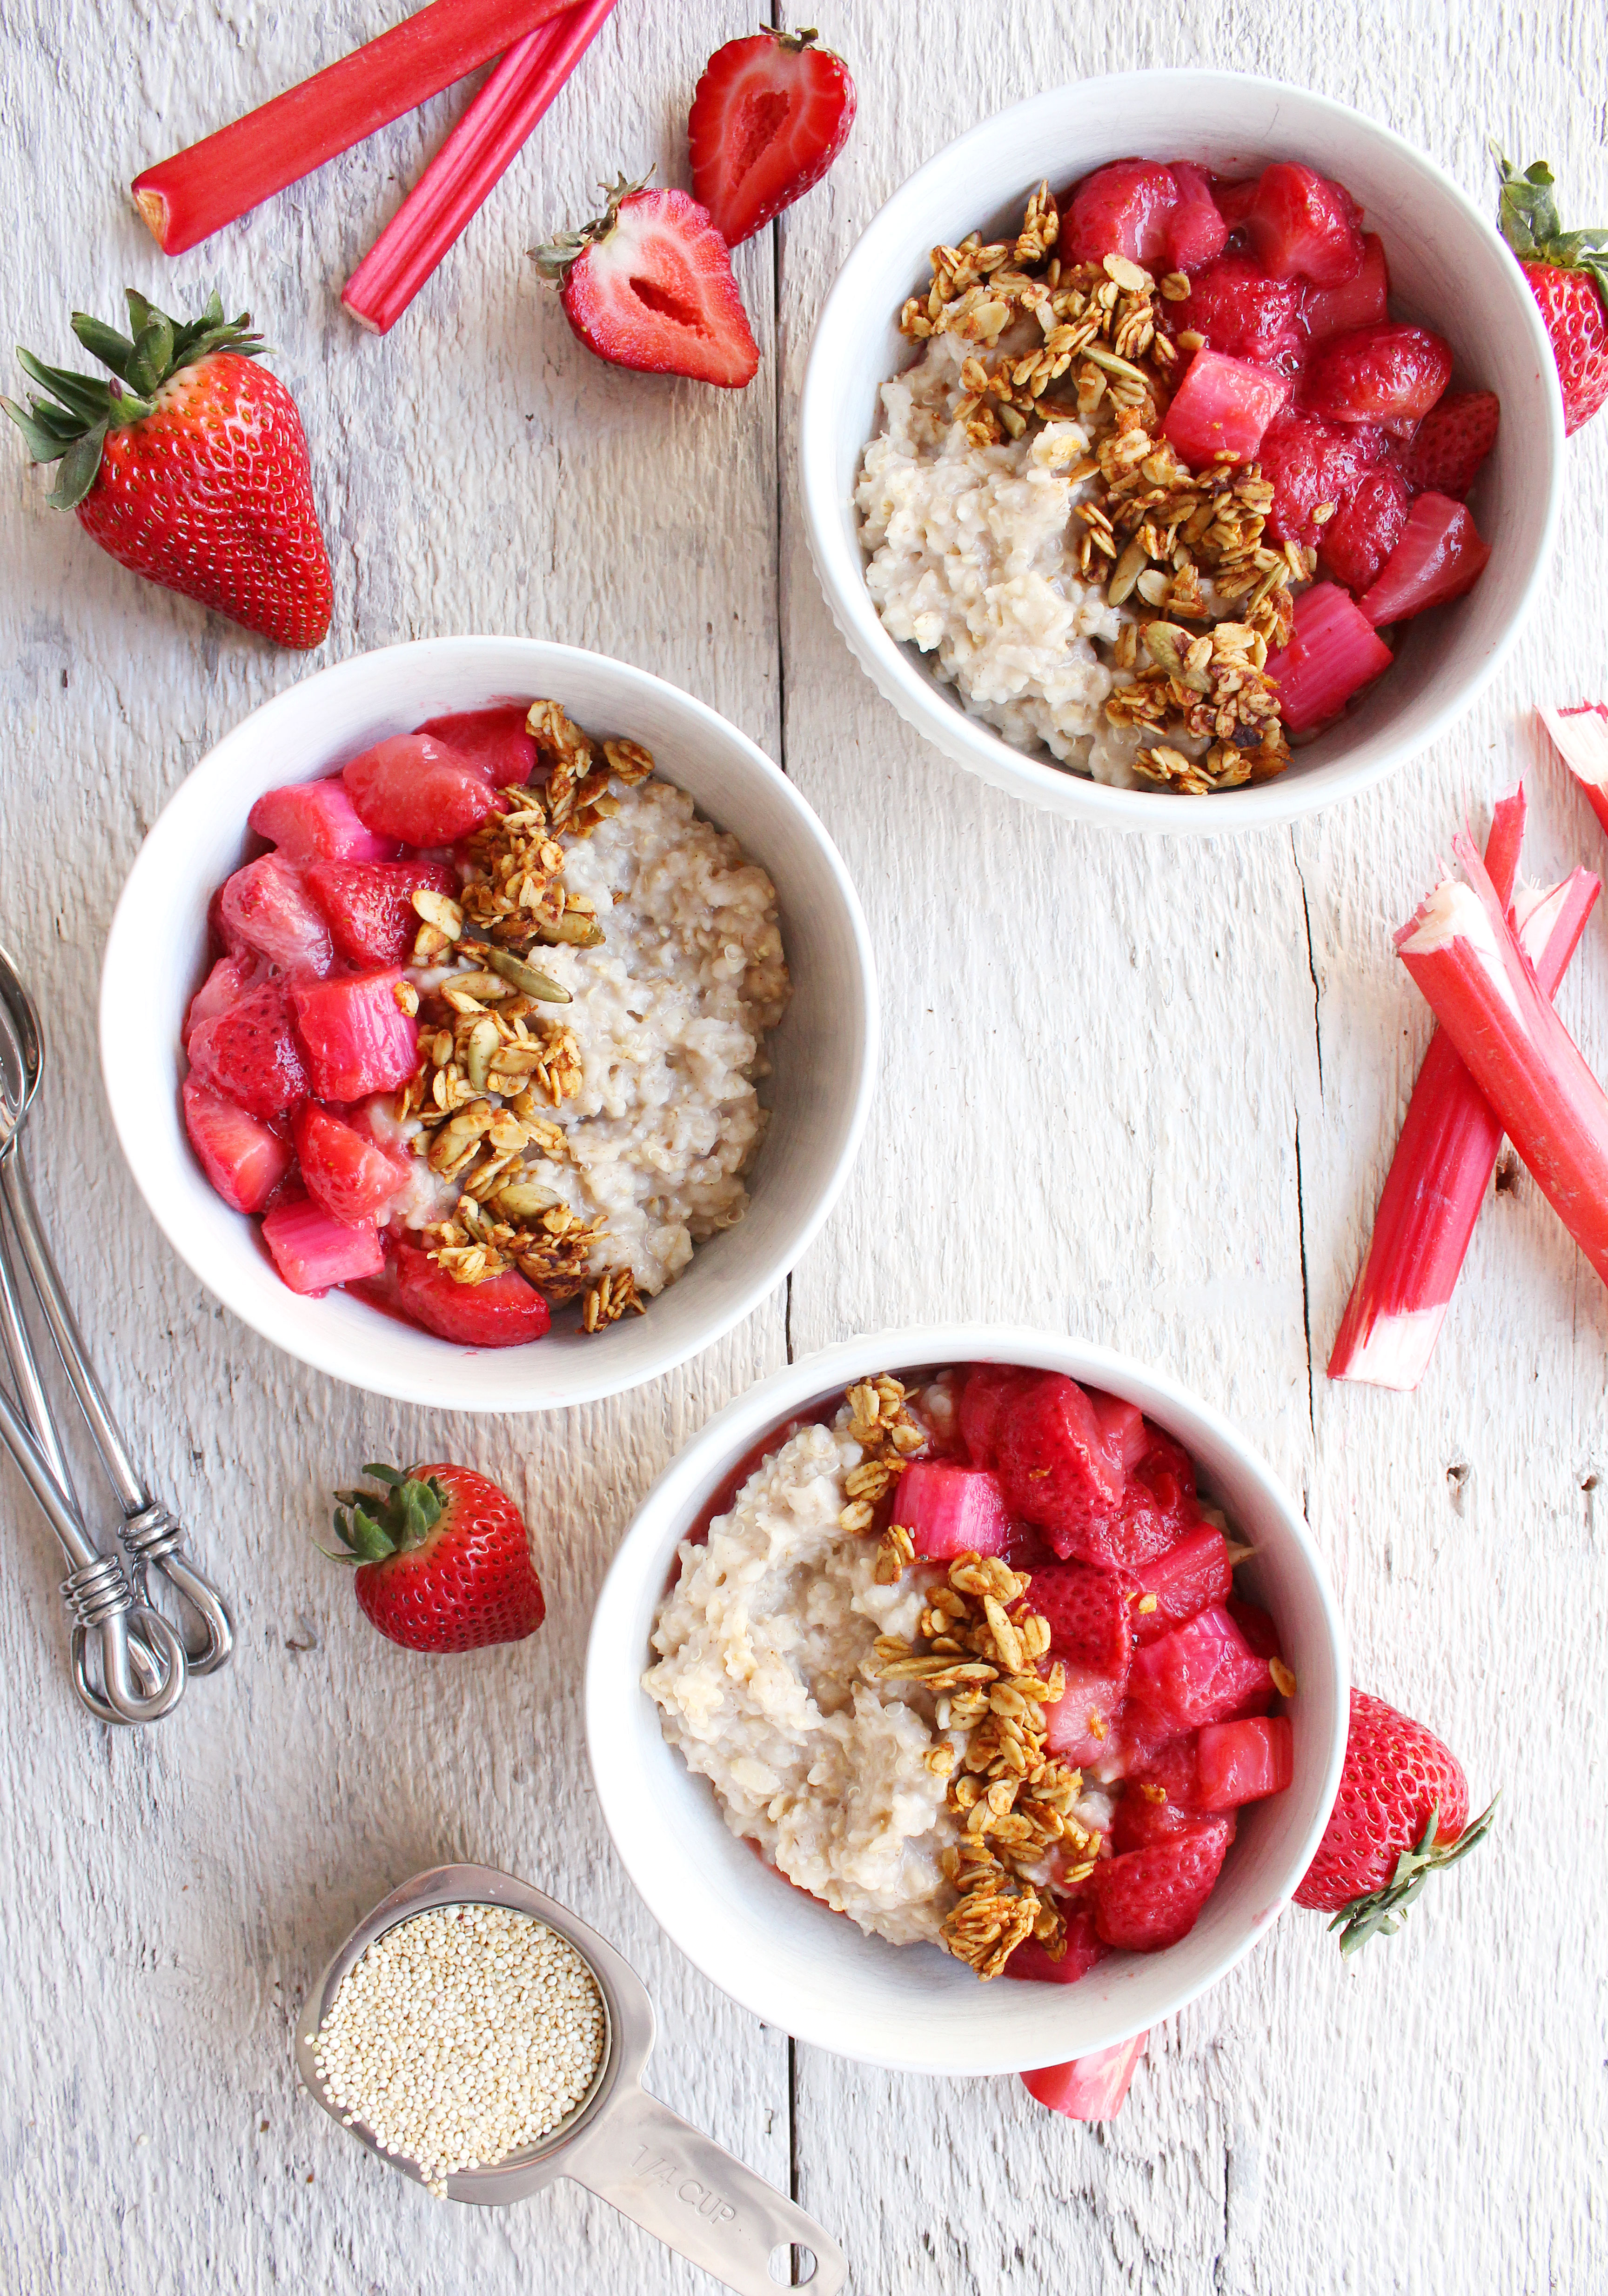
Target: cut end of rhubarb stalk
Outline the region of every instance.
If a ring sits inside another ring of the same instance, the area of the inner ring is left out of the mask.
[[[1537,714],[1566,766],[1579,784],[1604,828],[1608,831],[1608,703],[1587,703],[1568,709],[1540,706]]]
[[[151,188],[141,189],[145,178],[136,178],[131,189],[134,202],[142,217],[160,246],[166,250],[169,218],[168,202],[160,192]]]
[[[377,335],[387,332],[386,327],[352,299],[352,289],[358,285],[358,275],[355,274],[341,294],[341,305],[350,317],[365,331]]]

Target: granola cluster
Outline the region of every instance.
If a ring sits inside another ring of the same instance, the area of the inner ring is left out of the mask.
[[[1118,684],[1105,707],[1112,723],[1138,727],[1146,738],[1134,762],[1141,775],[1191,794],[1272,778],[1290,759],[1266,659],[1287,641],[1292,624],[1289,584],[1311,578],[1316,554],[1293,545],[1274,545],[1264,530],[1274,492],[1255,464],[1240,467],[1226,454],[1209,470],[1191,472],[1160,434],[1182,359],[1202,339],[1177,324],[1192,290],[1183,273],[1155,279],[1137,264],[1113,253],[1098,265],[1062,262],[1057,204],[1046,182],[1031,196],[1015,240],[934,247],[929,292],[903,305],[900,331],[915,341],[947,333],[977,347],[963,361],[956,415],[975,447],[1021,438],[1030,422],[1076,422],[1096,438],[1092,452],[1067,467],[1069,485],[1093,484],[1075,509],[1079,570],[1130,617],[1112,660]],[[1238,619],[1217,619],[1231,605]]]

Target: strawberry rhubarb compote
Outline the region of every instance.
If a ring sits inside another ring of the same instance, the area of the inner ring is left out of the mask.
[[[866,450],[857,492],[869,590],[890,634],[928,652],[966,708],[1021,749],[1040,748],[1095,780],[1200,793],[1268,778],[1391,663],[1400,625],[1472,588],[1489,554],[1463,500],[1497,437],[1499,406],[1489,391],[1451,390],[1453,353],[1442,336],[1391,316],[1385,250],[1343,186],[1288,160],[1241,182],[1213,178],[1189,161],[1113,162],[1056,197],[1041,184],[1014,240],[935,248],[930,291],[905,303],[899,324],[921,355],[882,390],[883,427]]]
[[[513,1345],[545,1335],[553,1307],[579,1299],[584,1330],[603,1328],[676,1278],[698,1242],[739,1219],[767,1119],[754,1087],[767,1069],[761,1046],[790,996],[771,880],[654,773],[650,754],[631,740],[593,741],[550,700],[432,720],[355,758],[336,776],[268,791],[251,809],[249,824],[262,849],[213,896],[216,959],[185,1021],[186,1129],[209,1181],[235,1210],[261,1216],[262,1237],[284,1283],[306,1294],[344,1284],[441,1337],[474,1345]]]
[[[1292,1729],[1281,1706],[1296,1693],[1271,1616],[1235,1592],[1231,1526],[1199,1492],[1189,1456],[1136,1408],[1056,1374],[978,1365],[857,1384],[833,1417],[782,1429],[723,1513],[680,1549],[680,1575],[658,1611],[645,1687],[660,1706],[665,1736],[713,1786],[730,1829],[752,1841],[787,1879],[895,1944],[939,1943],[980,1975],[1075,1980],[1112,1950],[1157,1951],[1188,1934],[1216,1883],[1243,1805],[1282,1792],[1292,1778]]]

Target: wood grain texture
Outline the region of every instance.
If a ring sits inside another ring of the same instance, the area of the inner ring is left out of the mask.
[[[72,303],[112,315],[122,285],[251,305],[305,413],[337,576],[336,654],[436,631],[527,630],[619,653],[696,691],[781,758],[838,840],[870,913],[887,999],[883,1089],[848,1195],[782,1296],[705,1357],[648,1391],[554,1419],[474,1423],[358,1397],[284,1361],[225,1316],[164,1246],[122,1171],[94,1078],[95,968],[116,890],[155,812],[223,730],[308,668],[131,579],[45,507],[19,455],[4,465],[3,938],[22,954],[48,1016],[51,1066],[32,1140],[37,1189],[119,1410],[240,1612],[240,1659],[158,1732],[112,1738],[86,1726],[64,1686],[56,1571],[20,1484],[5,1471],[0,1820],[12,1918],[0,1972],[0,2249],[8,2290],[375,2296],[688,2291],[710,2284],[569,2185],[506,2215],[441,2209],[357,2152],[294,2090],[287,2040],[308,1980],[359,1911],[415,1866],[460,1854],[509,1865],[575,1906],[632,1957],[660,2005],[655,2086],[842,2235],[862,2296],[960,2292],[1577,2292],[1608,2284],[1596,2175],[1604,2153],[1601,1620],[1608,1300],[1527,1180],[1489,1207],[1430,1377],[1412,1399],[1327,1385],[1322,1369],[1429,1025],[1389,946],[1459,819],[1526,763],[1537,874],[1604,854],[1596,824],[1524,726],[1531,703],[1599,692],[1608,676],[1595,578],[1608,510],[1608,428],[1577,439],[1553,596],[1480,709],[1389,786],[1302,827],[1208,845],[1105,838],[1017,808],[925,750],[850,664],[816,594],[797,516],[791,426],[812,318],[836,266],[881,199],[950,135],[1036,87],[1131,65],[1230,62],[1317,86],[1393,124],[1486,199],[1488,130],[1521,160],[1550,155],[1577,222],[1608,214],[1598,7],[1569,0],[1539,24],[1482,0],[1413,14],[1382,4],[1102,12],[1046,0],[1000,12],[843,0],[822,29],[855,69],[860,117],[828,183],[737,259],[765,364],[741,397],[609,372],[576,345],[524,252],[623,161],[685,181],[685,102],[703,56],[752,14],[715,0],[622,6],[466,242],[384,342],[359,336],[337,308],[340,283],[463,102],[448,96],[169,266],[123,197],[132,174],[394,19],[386,0],[288,12],[255,0],[10,0],[4,307],[19,338],[62,360]],[[1014,2081],[919,2083],[790,2046],[728,2004],[661,1939],[624,1880],[592,1801],[578,1708],[590,1601],[636,1498],[708,1413],[784,1357],[878,1324],[964,1313],[1072,1328],[1164,1363],[1243,1423],[1304,1498],[1346,1602],[1360,1680],[1431,1718],[1465,1754],[1475,1794],[1508,1785],[1498,1849],[1455,1874],[1398,1939],[1345,1970],[1315,1920],[1290,1919],[1235,1978],[1153,2038],[1122,2119],[1095,2132],[1040,2112]],[[367,1457],[462,1451],[523,1495],[553,1597],[548,1628],[519,1650],[425,1664],[358,1630],[348,1593],[309,1547],[327,1487]],[[1608,961],[1596,922],[1559,1003],[1596,1069],[1608,1071]]]

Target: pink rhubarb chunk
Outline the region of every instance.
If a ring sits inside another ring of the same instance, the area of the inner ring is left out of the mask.
[[[334,961],[329,926],[308,892],[299,867],[275,852],[246,865],[228,879],[219,896],[219,916],[227,940],[255,951],[288,977],[324,976]]]
[[[910,1529],[917,1558],[949,1559],[969,1551],[986,1557],[1004,1554],[1013,1532],[995,1475],[989,1472],[947,1463],[917,1461],[906,1467],[896,1486],[891,1521]]]
[[[1288,377],[1208,348],[1196,351],[1163,422],[1163,434],[1182,459],[1194,469],[1204,468],[1220,456],[1242,463],[1254,460],[1267,428],[1289,401],[1292,387]]]
[[[1130,1606],[1134,1637],[1140,1645],[1150,1643],[1204,1609],[1226,1602],[1232,1589],[1233,1577],[1226,1538],[1212,1524],[1203,1523],[1183,1538],[1163,1555],[1133,1572],[1129,1583],[1136,1598]]]
[[[183,1085],[183,1105],[186,1132],[212,1187],[233,1209],[248,1214],[259,1211],[291,1167],[291,1148],[270,1126],[191,1077]]]
[[[1407,619],[1461,596],[1476,584],[1490,555],[1489,545],[1481,537],[1466,505],[1446,496],[1426,492],[1415,500],[1404,530],[1380,578],[1359,601],[1361,612],[1375,626]]]
[[[394,965],[323,982],[297,982],[291,991],[293,1017],[314,1099],[345,1103],[405,1082],[414,1074],[417,1050],[417,1021],[399,1009],[395,994],[403,974]]]
[[[1388,316],[1389,271],[1382,242],[1375,233],[1364,234],[1362,266],[1353,278],[1332,288],[1308,288],[1301,311],[1309,339],[1316,344],[1333,335],[1382,323]]]
[[[1128,1683],[1128,1696],[1179,1734],[1208,1723],[1262,1710],[1273,1702],[1274,1689],[1268,1660],[1257,1656],[1226,1608],[1214,1604],[1135,1653]]]
[[[496,791],[486,774],[431,736],[412,734],[388,740],[346,765],[341,777],[358,816],[372,832],[421,849],[447,848],[472,833],[496,808]]]
[[[312,1297],[351,1280],[376,1275],[385,1263],[382,1245],[374,1225],[355,1226],[337,1220],[310,1199],[299,1199],[267,1213],[261,1231],[283,1280],[293,1292]]]
[[[1566,709],[1543,706],[1538,713],[1569,770],[1579,783],[1604,830],[1608,832],[1608,704],[1590,703]]]
[[[1293,632],[1287,648],[1268,656],[1267,674],[1278,689],[1280,712],[1291,732],[1311,732],[1339,714],[1351,696],[1391,666],[1393,657],[1358,604],[1335,583],[1315,583],[1295,599]]]
[[[1127,2041],[1065,2063],[1022,2072],[1020,2077],[1034,2099],[1047,2108],[1076,2120],[1094,2122],[1115,2119],[1124,2103],[1136,2063],[1146,2047],[1148,2034],[1144,2031]]]
[[[1293,1773],[1292,1734],[1290,1720],[1283,1715],[1248,1718],[1204,1726],[1198,1734],[1195,1747],[1199,1807],[1207,1811],[1222,1811],[1281,1792],[1290,1784]]]
[[[297,863],[327,860],[379,861],[394,857],[396,840],[376,836],[359,818],[340,778],[329,778],[274,789],[257,800],[248,816],[250,828],[273,844],[286,859]]]

